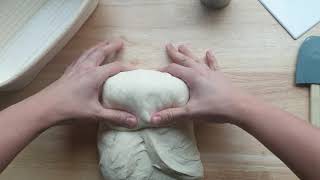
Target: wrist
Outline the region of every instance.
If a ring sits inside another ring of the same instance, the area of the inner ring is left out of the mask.
[[[245,117],[249,114],[250,110],[251,112],[252,107],[259,106],[257,101],[256,98],[250,95],[242,93],[241,93],[239,94],[238,94],[232,98],[231,103],[229,110],[226,115],[229,120],[230,118],[230,123],[236,125],[240,127],[246,124],[248,118]]]
[[[65,119],[65,117],[60,109],[63,109],[59,103],[52,98],[48,96],[45,93],[41,92],[37,94],[36,94],[28,99],[26,100],[30,107],[34,107],[33,111],[38,113],[38,116],[41,122],[45,128],[47,128],[56,124]]]

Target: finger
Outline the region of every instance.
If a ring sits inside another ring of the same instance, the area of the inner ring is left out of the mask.
[[[212,50],[211,52],[210,50],[206,52],[206,63],[210,69],[214,70],[215,71],[219,70],[219,67],[216,59],[212,52]]]
[[[188,56],[190,58],[196,60],[194,59],[198,59],[197,58],[186,45],[181,45],[178,47],[178,51],[186,56]]]
[[[166,46],[166,50],[169,57],[170,59],[171,57],[172,61],[183,66],[189,67],[193,67],[194,66],[196,62],[189,57],[179,52],[176,48],[176,47],[172,46],[174,45],[170,43]]]
[[[124,45],[124,43],[122,39],[114,39],[116,40],[112,40],[109,44],[109,45],[104,47],[104,51],[107,57],[108,56],[109,56],[115,53],[116,53],[122,49]]]
[[[118,62],[112,62],[114,63],[105,64],[107,65],[99,66],[97,69],[97,71],[99,75],[99,81],[102,82],[103,82],[110,77],[124,71],[128,71],[132,70],[132,67],[129,66],[125,66]]]
[[[101,46],[97,48],[88,56],[86,61],[89,65],[98,66],[102,64],[105,59],[105,58],[114,53],[120,50],[123,46],[123,41],[121,40],[115,40],[103,46]]]
[[[69,65],[68,65],[64,72],[65,73],[69,73],[75,65],[77,61],[75,60]]]
[[[181,79],[186,83],[190,85],[192,83],[194,75],[193,76],[193,71],[189,68],[173,63],[168,66],[161,69],[159,70],[162,72],[166,72],[180,79]]]
[[[210,69],[212,70],[209,66],[207,60],[207,55],[205,54],[206,55],[202,58],[201,59],[201,64],[202,64],[206,66]]]
[[[161,125],[170,124],[176,121],[178,121],[185,120],[187,117],[187,111],[183,108],[171,108],[155,113],[151,118],[151,122],[152,124],[157,126]]]
[[[88,56],[95,51],[96,51],[96,49],[106,45],[110,43],[107,41],[103,41],[101,42],[87,50],[81,55],[79,59],[74,62],[77,62],[73,64],[80,64],[86,60],[87,60]]]
[[[137,120],[135,116],[129,113],[123,111],[110,109],[106,109],[102,107],[101,107],[100,111],[99,116],[100,119],[105,120],[111,123],[116,125],[125,127],[129,128],[133,128],[136,127],[137,123]]]

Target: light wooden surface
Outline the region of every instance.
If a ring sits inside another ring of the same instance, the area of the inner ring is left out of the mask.
[[[165,41],[190,43],[198,54],[207,48],[214,49],[223,71],[232,79],[235,84],[268,101],[304,119],[308,119],[308,89],[294,87],[294,73],[297,50],[304,38],[309,35],[320,35],[320,30],[319,26],[297,41],[293,40],[256,0],[233,0],[229,7],[221,11],[209,11],[201,7],[198,0],[102,0],[97,9],[77,34],[28,87],[21,91],[0,96],[0,108],[2,109],[37,92],[59,77],[70,62],[79,56],[82,51],[99,41],[110,37],[121,36],[128,41],[131,47],[146,47],[146,54],[141,50],[144,57],[153,57],[164,52],[162,46]],[[80,125],[78,126],[64,126],[52,128],[45,132],[28,146],[14,161],[0,177],[0,179],[11,180],[25,179],[42,180],[68,179],[73,180],[100,179],[97,163],[96,138],[96,125]],[[272,180],[277,179],[286,180],[297,179],[295,175],[279,160],[254,138],[239,128],[230,125],[198,124],[195,129],[201,154],[205,169],[206,179],[221,179]],[[155,66],[163,65],[163,61],[159,63],[150,58],[150,65]]]

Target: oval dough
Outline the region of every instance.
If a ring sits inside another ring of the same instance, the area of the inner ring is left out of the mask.
[[[136,115],[139,121],[139,127],[134,131],[128,131],[125,129],[111,126],[111,131],[108,124],[100,124],[98,139],[98,146],[100,157],[100,169],[104,178],[109,180],[131,180],[150,179],[154,180],[193,179],[202,179],[203,175],[203,169],[198,150],[196,146],[193,129],[193,123],[190,121],[170,127],[164,128],[154,128],[150,127],[150,118],[153,113],[166,108],[182,106],[187,103],[189,96],[188,89],[185,83],[181,80],[172,76],[169,74],[151,70],[134,70],[120,73],[108,79],[104,85],[103,94],[103,102],[110,107],[128,111]]]
[[[186,104],[189,98],[188,88],[183,81],[169,74],[151,70],[141,70],[122,72],[108,79],[105,84],[103,90],[103,101],[107,106],[127,111],[134,114],[138,119],[138,125],[136,129],[150,127],[150,123],[149,123],[152,113],[168,108],[181,106]],[[113,127],[118,129],[125,130],[125,128]]]

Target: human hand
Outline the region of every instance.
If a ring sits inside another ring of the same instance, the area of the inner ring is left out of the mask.
[[[121,111],[104,108],[100,101],[99,102],[103,83],[111,76],[128,69],[117,62],[109,63],[111,64],[101,65],[106,58],[119,51],[123,46],[123,42],[120,40],[109,41],[102,42],[83,53],[80,58],[73,62],[66,70],[62,77],[41,92],[42,99],[51,105],[52,109],[58,117],[56,118],[58,122],[62,120],[71,119],[102,120],[107,120],[107,121],[120,126],[124,126],[131,128],[136,125],[137,121],[134,115]]]
[[[173,63],[161,70],[161,71],[169,73],[183,80],[188,85],[190,92],[190,97],[189,101],[184,107],[172,108],[161,111],[154,114],[150,121],[156,125],[166,124],[175,121],[190,119],[194,119],[207,120],[213,122],[226,123],[224,122],[237,123],[232,121],[232,117],[235,112],[236,106],[241,100],[242,93],[233,87],[231,83],[219,69],[216,59],[211,51],[207,51],[205,57],[201,59],[196,57],[185,45],[181,45],[177,48],[171,44],[167,44],[166,48],[168,56],[172,59]],[[220,117],[220,120],[214,120],[215,117]]]

